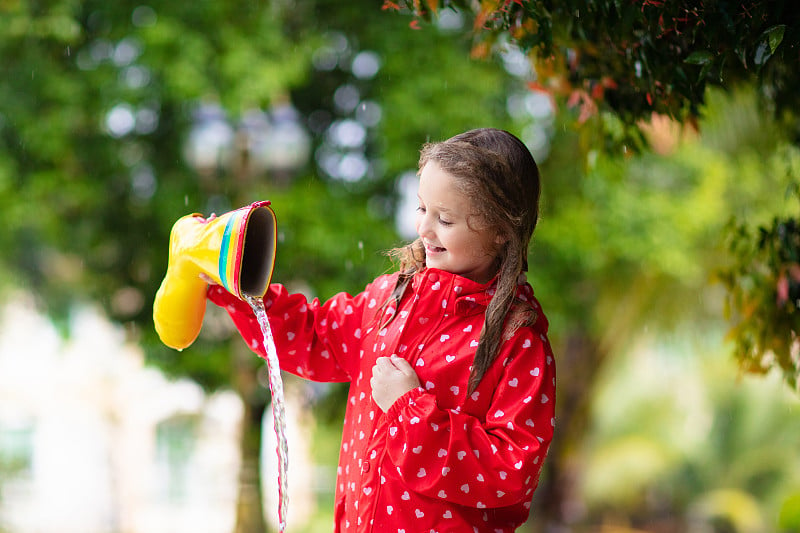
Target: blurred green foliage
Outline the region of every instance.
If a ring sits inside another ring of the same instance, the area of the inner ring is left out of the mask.
[[[775,372],[765,379],[739,375],[723,349],[723,345],[700,329],[682,328],[680,336],[642,336],[635,349],[636,357],[615,357],[599,380],[598,394],[593,406],[594,424],[590,439],[584,445],[586,475],[580,488],[591,523],[612,522],[619,509],[629,509],[626,518],[631,527],[649,531],[669,526],[688,530],[725,527],[730,531],[792,531],[776,519],[782,511],[789,521],[793,508],[787,497],[799,485],[800,459],[795,451],[800,431],[793,421],[800,407],[797,398],[780,384],[781,375]]]
[[[800,530],[800,492],[796,492],[785,499],[779,515],[779,528],[782,533],[787,533]]]
[[[800,231],[796,218],[780,219],[776,217],[770,225],[759,227],[756,235],[752,235],[751,228],[742,223],[733,225],[729,233],[731,254],[736,260],[732,266],[721,273],[720,277],[729,289],[729,295],[727,312],[734,324],[730,334],[735,342],[735,355],[744,369],[756,373],[765,373],[775,367],[780,368],[787,384],[793,388],[800,386],[800,358],[796,344],[797,334],[800,330],[800,288],[800,255]]]

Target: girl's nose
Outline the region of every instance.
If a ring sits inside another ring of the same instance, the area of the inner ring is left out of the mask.
[[[417,215],[417,222],[416,226],[417,232],[420,237],[424,237],[430,234],[432,225],[429,220],[429,218],[426,214],[422,213]]]

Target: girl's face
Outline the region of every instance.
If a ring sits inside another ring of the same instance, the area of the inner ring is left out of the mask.
[[[416,222],[416,230],[425,247],[427,266],[451,272],[468,278],[479,283],[486,283],[495,276],[498,245],[504,241],[495,232],[490,230],[474,208],[471,200],[456,188],[454,177],[441,169],[435,161],[430,161],[424,165],[420,173],[420,180],[418,192],[419,204]]]

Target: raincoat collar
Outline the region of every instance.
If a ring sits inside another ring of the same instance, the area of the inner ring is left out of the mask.
[[[428,294],[433,291],[442,291],[442,311],[446,313],[451,312],[464,315],[468,315],[484,312],[495,293],[497,282],[497,276],[488,282],[481,284],[454,273],[434,268],[427,267],[414,274],[411,285],[413,293],[423,298],[422,293]],[[546,333],[548,328],[548,324],[539,303],[534,296],[533,290],[524,273],[519,275],[516,298],[531,305],[537,316],[535,328],[541,332]],[[454,298],[447,298],[446,295],[456,294]]]

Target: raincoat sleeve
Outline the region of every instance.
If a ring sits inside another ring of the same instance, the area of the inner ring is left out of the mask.
[[[435,395],[421,388],[414,389],[398,399],[387,412],[389,431],[387,454],[405,483],[418,492],[434,498],[440,498],[462,505],[480,508],[493,508],[529,502],[538,483],[540,472],[554,431],[555,363],[546,336],[531,328],[522,328],[504,346],[495,363],[503,364],[498,381],[487,387],[478,387],[479,394],[491,394],[492,398],[485,416],[481,418],[452,409],[444,410],[437,406]]]
[[[356,370],[360,349],[360,340],[367,297],[365,292],[354,297],[341,292],[323,304],[317,298],[310,302],[301,294],[290,294],[282,284],[272,284],[263,299],[278,356],[283,370],[314,381],[340,382],[350,381]],[[210,286],[207,295],[211,301],[227,310],[240,334],[251,349],[262,357],[265,357],[264,340],[260,327],[250,306],[229,293],[220,286]]]

